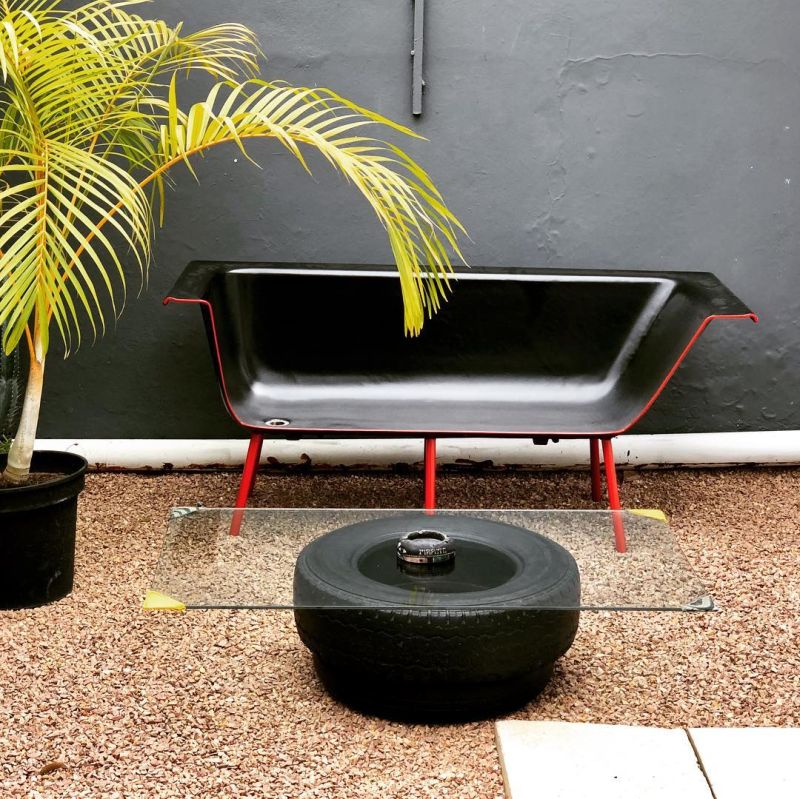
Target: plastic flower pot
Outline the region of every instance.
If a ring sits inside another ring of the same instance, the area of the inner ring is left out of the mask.
[[[52,479],[20,486],[0,486],[0,609],[16,609],[40,606],[60,599],[69,594],[73,587],[77,500],[84,487],[87,460],[73,453],[41,451],[33,453],[32,473],[53,473]],[[0,457],[0,472],[5,467],[6,455]]]

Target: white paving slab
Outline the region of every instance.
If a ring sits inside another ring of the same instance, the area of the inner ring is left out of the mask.
[[[693,728],[689,731],[711,786],[717,799],[798,799],[800,795],[800,728]]]
[[[699,765],[685,730],[544,721],[509,721],[497,721],[496,730],[506,789],[506,799],[713,799],[707,783]]]

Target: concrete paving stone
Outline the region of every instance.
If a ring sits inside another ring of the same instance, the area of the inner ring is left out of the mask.
[[[509,721],[497,721],[496,729],[507,799],[642,799],[713,799],[685,730],[549,721]]]
[[[691,728],[689,732],[715,795],[717,799],[752,799],[757,796],[771,799],[798,799],[800,795],[800,728],[751,727],[747,728]]]

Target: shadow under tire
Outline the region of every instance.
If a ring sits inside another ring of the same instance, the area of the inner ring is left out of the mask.
[[[332,696],[359,711],[387,718],[415,721],[442,722],[486,718],[509,712],[533,699],[548,683],[556,660],[570,648],[579,623],[580,579],[575,559],[560,545],[532,531],[487,519],[421,514],[372,520],[343,527],[313,541],[298,556],[294,579],[295,622],[300,639],[311,650],[319,678]],[[485,547],[500,552],[511,565],[494,586],[464,591],[453,590],[426,596],[426,606],[414,605],[408,591],[376,580],[363,572],[364,560],[374,548],[396,541],[401,533],[416,526],[434,528],[451,536],[459,544]]]

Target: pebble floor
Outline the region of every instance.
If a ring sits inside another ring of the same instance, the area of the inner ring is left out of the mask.
[[[140,604],[164,536],[168,509],[174,505],[230,506],[239,477],[231,473],[147,475],[91,474],[81,499],[75,589],[70,597],[50,607],[0,614],[0,797],[128,798],[171,797],[335,798],[503,797],[502,781],[491,722],[438,727],[408,726],[359,716],[326,697],[314,675],[310,657],[296,636],[288,611],[197,611],[184,614],[143,613]],[[721,612],[709,614],[596,612],[582,614],[579,635],[544,694],[512,717],[665,726],[798,726],[800,716],[800,469],[627,472],[622,491],[628,507],[663,508],[687,557],[716,600]],[[251,505],[286,507],[418,507],[422,499],[419,474],[267,474],[259,478]],[[442,474],[438,494],[440,507],[589,507],[586,473],[498,473]]]

